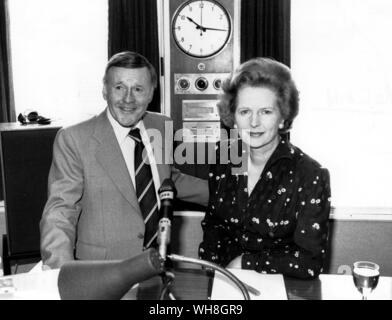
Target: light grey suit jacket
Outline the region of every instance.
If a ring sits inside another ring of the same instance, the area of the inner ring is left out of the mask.
[[[48,181],[48,198],[40,224],[41,240],[41,255],[44,264],[57,269],[65,262],[76,259],[89,260],[102,260],[125,259],[142,252],[143,240],[145,227],[133,184],[112,127],[104,111],[98,116],[79,124],[60,130],[56,137],[53,148],[53,158]],[[207,205],[208,199],[208,181],[182,174],[170,164],[157,164],[161,184],[165,178],[171,177],[175,183],[179,198],[186,201]],[[162,154],[172,154],[172,141],[166,141],[164,134],[165,121],[172,121],[163,115],[148,112],[143,120],[147,130],[153,128],[162,132]]]

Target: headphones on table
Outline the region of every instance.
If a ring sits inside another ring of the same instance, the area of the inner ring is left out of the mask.
[[[27,113],[27,116],[26,116],[21,113],[19,114],[17,119],[22,125],[35,124],[47,125],[51,123],[51,119],[39,115],[38,112],[34,111]]]

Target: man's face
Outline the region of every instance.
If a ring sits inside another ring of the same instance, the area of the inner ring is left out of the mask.
[[[136,124],[143,116],[147,108],[153,97],[154,90],[149,71],[147,67],[132,69],[120,67],[113,67],[108,70],[106,81],[106,84],[104,84],[103,93],[104,98],[107,102],[111,114],[116,121],[121,125],[125,127],[130,127]]]

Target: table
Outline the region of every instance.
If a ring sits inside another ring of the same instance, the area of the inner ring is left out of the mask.
[[[318,279],[310,280],[302,280],[288,277],[284,277],[285,286],[287,294],[289,300],[358,300],[361,296],[354,286],[352,276],[350,275],[343,275],[321,274]],[[173,285],[172,292],[177,299],[184,300],[207,300],[211,294],[213,277],[209,276],[205,271],[196,269],[182,269],[175,272],[175,280]],[[161,279],[157,276],[140,284],[136,298],[143,300],[158,300],[161,287]],[[375,291],[370,295],[369,299],[382,300],[392,300],[392,277],[380,277],[379,283]]]
[[[332,275],[322,274],[318,279],[310,280],[302,280],[286,277],[284,279],[288,300],[359,300],[360,296],[353,284],[352,275]],[[57,280],[59,269],[43,271],[36,269],[33,272],[4,277],[0,277],[0,280],[11,277],[19,290],[19,295],[14,297],[10,296],[0,296],[0,299],[59,299],[59,295],[57,285]],[[213,277],[203,270],[197,269],[180,269],[174,271],[175,277],[172,292],[177,299],[182,300],[207,300],[211,293],[213,281]],[[123,299],[158,300],[162,285],[161,278],[157,276],[150,279],[139,284],[139,286],[131,290],[125,295]],[[379,283],[375,291],[370,295],[370,299],[381,300],[392,300],[392,277],[380,277]]]

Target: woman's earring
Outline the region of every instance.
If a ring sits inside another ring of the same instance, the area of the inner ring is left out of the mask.
[[[282,123],[280,123],[278,127],[280,128],[278,129],[283,129],[284,128],[284,124]]]
[[[233,128],[234,126],[234,129],[237,129],[237,124],[234,124]]]

